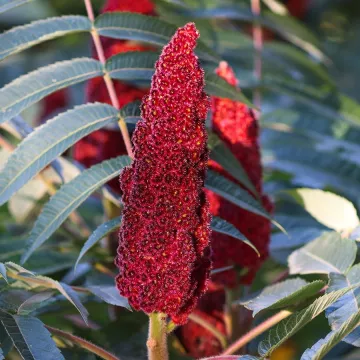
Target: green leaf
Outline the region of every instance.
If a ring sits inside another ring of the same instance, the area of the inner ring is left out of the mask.
[[[211,72],[206,72],[205,77],[205,91],[210,95],[222,98],[227,98],[247,104],[250,107],[255,107],[246,97],[243,93],[230,84],[225,80],[217,75]]]
[[[283,320],[268,332],[265,340],[260,342],[258,350],[262,358],[270,357],[273,351],[307,324],[316,317],[337,300],[348,292],[352,287],[347,288],[326,294],[318,298],[310,305],[306,308],[293,314],[287,318]]]
[[[320,360],[324,358],[326,354],[338,344],[348,335],[356,328],[360,326],[360,310],[350,316],[337,330],[331,332],[323,339],[321,339],[317,342],[309,349],[305,351],[300,360]]]
[[[11,339],[0,321],[0,339],[1,349],[2,353],[0,352],[3,356],[6,356],[10,351],[13,347],[13,343]],[[1,360],[1,356],[0,358]]]
[[[39,287],[43,288],[44,287],[48,289],[56,289],[78,310],[84,321],[87,325],[88,312],[84,306],[81,302],[77,294],[70,286],[66,284],[41,275],[36,275],[28,270],[12,262],[8,262],[5,264],[9,272],[11,277],[11,272],[15,273],[16,278],[26,283],[29,287],[34,289]]]
[[[290,274],[313,274],[317,273],[322,274],[336,273],[341,274],[347,271],[353,263],[356,256],[357,248],[355,241],[341,237],[341,235],[335,232],[329,232],[323,234],[318,238],[292,253],[289,258],[289,264]]]
[[[19,77],[1,89],[0,90],[0,124],[17,115],[25,109],[55,91],[101,75],[103,74],[102,66],[100,62],[96,60],[87,58],[77,59],[55,63],[51,65],[43,67],[28,74]]]
[[[240,207],[255,214],[259,215],[271,221],[282,230],[285,231],[278,223],[271,219],[271,217],[268,213],[257,200],[252,197],[247,191],[241,188],[237,185],[231,181],[213,171],[209,170],[207,173],[205,184],[205,187],[210,190],[227,200]]]
[[[4,287],[0,293],[0,309],[4,311],[7,311],[11,313],[16,313],[21,304],[32,296],[31,292],[27,290],[21,289],[19,285],[17,284],[13,287]],[[14,287],[18,285],[18,288]]]
[[[7,274],[5,265],[1,262],[0,263],[0,274],[4,279],[8,284]]]
[[[141,105],[141,101],[136,101],[126,105],[120,109],[120,117],[122,117],[127,124],[136,124],[141,118],[141,111],[140,107]]]
[[[213,217],[211,224],[211,229],[216,232],[224,234],[239,240],[245,243],[249,246],[255,251],[258,256],[260,256],[260,254],[256,247],[234,226],[230,223],[224,220],[219,217]]]
[[[177,27],[153,16],[149,16],[128,12],[115,12],[113,13],[106,13],[99,16],[95,21],[95,26],[100,35],[123,40],[132,40],[144,42],[156,45],[162,47],[168,43],[177,30]],[[201,58],[218,62],[220,59],[217,54],[203,43],[199,40],[196,51]]]
[[[346,199],[333,193],[324,191],[317,189],[302,188],[300,189],[288,190],[287,193],[294,197],[295,201],[305,208],[317,221],[324,225],[337,231],[350,230],[355,228],[359,224],[359,220],[356,209],[352,203]]]
[[[154,70],[155,63],[158,59],[159,55],[158,53],[147,51],[148,52],[133,51],[131,52],[121,53],[111,57],[107,60],[105,68],[109,73],[110,77],[115,79],[122,80],[151,80]]]
[[[242,185],[256,195],[259,196],[259,195],[255,187],[252,183],[243,167],[233,154],[220,138],[214,133],[210,133],[208,145],[211,151],[210,154],[210,158],[215,161],[220,165],[230,174]]]
[[[76,32],[91,31],[91,23],[87,17],[81,16],[65,16],[63,17],[55,17],[37,21],[31,23],[23,26],[15,27],[10,30],[5,32],[0,35],[0,60],[45,41],[53,39],[68,34]]]
[[[55,291],[44,291],[39,293],[35,294],[27,299],[18,307],[17,314],[22,316],[27,315],[34,311],[43,305],[44,302],[53,296],[54,292]]]
[[[325,282],[321,281],[314,281],[309,283],[300,278],[293,278],[264,288],[260,293],[260,294],[246,301],[240,301],[240,304],[244,305],[248,309],[253,311],[253,316],[264,310],[284,309],[285,308],[291,307],[315,295],[325,286]]]
[[[0,320],[21,356],[25,360],[38,360],[42,359],[65,360],[60,351],[56,346],[50,334],[39,319],[33,317],[13,315],[0,310]]]
[[[270,245],[270,249],[271,257],[281,264],[287,265],[288,257],[291,253],[297,249],[322,235],[322,234],[326,229],[319,227],[310,227],[300,226],[295,228],[289,229],[285,224],[280,221],[285,227],[287,229],[288,235],[279,232],[272,234],[271,239]]]
[[[67,149],[83,137],[97,130],[110,123],[116,123],[119,117],[118,110],[109,105],[103,104],[86,104],[61,114],[50,120],[45,124],[37,128],[28,136],[20,144],[10,156],[6,164],[2,169],[0,173],[0,205],[4,203],[19,189],[41,170]]]
[[[326,311],[326,316],[332,329],[338,331],[342,325],[347,322],[352,315],[360,311],[360,292],[358,288],[356,288],[350,291],[338,300],[330,307]],[[350,269],[346,274],[338,274],[332,273],[328,276],[330,277],[328,292],[339,290],[355,284],[359,281],[360,271],[360,264],[357,264]],[[351,333],[347,335],[344,341],[358,347],[360,346],[360,328],[356,328]]]
[[[205,187],[210,190],[236,205],[244,209],[259,215],[267,219],[271,219],[270,215],[266,211],[259,202],[255,199],[245,190],[241,188],[237,185],[223,176],[211,170],[208,170],[205,183]]]
[[[127,298],[124,297],[119,294],[119,290],[114,286],[88,286],[87,289],[91,291],[93,294],[97,296],[103,300],[107,303],[113,305],[128,308],[126,309],[131,310],[131,308],[128,302]]]
[[[35,224],[27,240],[27,248],[22,257],[22,263],[26,262],[30,255],[49,238],[74,210],[84,202],[94,191],[107,182],[120,174],[123,168],[131,163],[130,157],[124,156],[119,156],[119,157],[105,161],[86,170],[69,182],[62,186],[44,207]]]
[[[33,0],[0,0],[0,13],[2,13],[12,9],[16,7],[27,3]]]
[[[79,262],[86,253],[99,241],[107,235],[112,232],[120,226],[121,221],[121,217],[117,217],[115,218],[110,220],[100,225],[90,236],[83,246],[77,259],[74,267],[74,271],[76,271],[77,266]]]

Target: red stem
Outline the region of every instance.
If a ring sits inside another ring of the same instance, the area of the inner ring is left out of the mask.
[[[120,108],[119,102],[117,97],[115,88],[113,82],[108,73],[104,67],[104,80],[113,106],[118,109]],[[100,61],[104,66],[106,62],[104,51],[101,42],[100,37],[95,27],[93,25],[91,32],[97,54]],[[128,155],[133,158],[132,146],[129,133],[126,124],[122,118],[120,118],[119,122],[119,127],[122,134],[127,151]],[[88,17],[93,24],[95,19],[91,1],[92,0],[84,0],[85,5]]]
[[[262,55],[263,43],[262,28],[259,23],[258,18],[261,13],[261,7],[260,0],[251,0],[251,6],[252,12],[255,18],[255,21],[253,25],[253,40],[255,53],[254,54],[254,74],[256,79],[260,82],[262,77]],[[261,103],[261,94],[258,86],[254,92],[254,105],[260,109]]]

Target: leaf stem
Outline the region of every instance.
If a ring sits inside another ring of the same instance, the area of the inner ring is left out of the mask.
[[[58,336],[67,340],[96,355],[105,360],[120,360],[120,359],[104,349],[98,346],[75,335],[62,331],[62,330],[45,325],[46,328],[54,335]]]
[[[120,107],[113,81],[109,75],[105,67],[106,60],[99,34],[96,28],[92,25],[91,34],[99,60],[103,66],[104,76],[103,76],[111,101],[112,105],[117,109],[121,108]],[[133,158],[132,146],[130,137],[125,121],[120,116],[119,122],[119,126],[129,157]],[[91,0],[84,0],[85,5],[88,17],[90,21],[94,24],[95,18],[91,2]]]
[[[227,340],[225,335],[224,335],[219,331],[211,324],[199,316],[193,313],[189,315],[189,320],[190,320],[200,325],[210,332],[218,339],[221,344],[222,348],[226,348],[227,346]]]
[[[260,0],[251,0],[251,6],[252,12],[254,16],[253,31],[254,57],[254,74],[256,79],[260,82],[262,78],[262,55],[263,43],[262,28],[259,22],[258,18],[261,13],[261,7]],[[254,91],[253,100],[254,104],[259,110],[255,112],[258,118],[261,105],[261,94],[259,86],[257,86]]]
[[[235,353],[244,346],[261,334],[281,321],[293,313],[287,310],[283,310],[269,318],[254,328],[235,342],[228,347],[221,355],[230,355]]]
[[[148,353],[148,360],[169,360],[168,354],[167,343],[167,332],[166,315],[161,313],[150,313],[149,316],[149,334],[147,343]]]

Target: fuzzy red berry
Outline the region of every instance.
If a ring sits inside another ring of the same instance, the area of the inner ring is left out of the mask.
[[[187,354],[195,358],[200,358],[217,355],[221,353],[223,349],[220,341],[208,330],[201,325],[190,319],[187,323],[176,330],[176,334],[185,350]],[[225,300],[225,296],[223,288],[218,286],[212,282],[209,282],[209,286],[207,292],[200,300],[197,307],[194,311],[195,315],[213,326],[220,333],[225,336],[226,333],[223,310]]]
[[[205,119],[209,104],[208,98],[204,92],[204,74],[193,51],[199,34],[194,24],[190,23],[178,30],[167,46],[165,46],[157,63],[149,95],[143,98],[142,119],[137,125],[133,136],[134,150],[134,160],[131,166],[123,170],[120,180],[124,206],[123,218],[119,236],[119,245],[116,263],[120,270],[117,280],[118,289],[134,308],[148,313],[161,312],[168,314],[176,324],[185,323],[200,297],[206,289],[210,268],[210,251],[209,247],[210,235],[210,215],[206,198],[203,188],[208,159],[207,138],[205,127]]]
[[[232,265],[247,269],[247,274],[241,278],[241,283],[251,284],[256,272],[268,255],[268,248],[271,226],[269,220],[240,208],[225,200],[212,192],[208,192],[211,212],[214,216],[219,216],[236,226],[257,248],[261,255],[260,259],[253,250],[245,244],[225,235],[214,233],[212,237],[212,242],[214,269]],[[212,98],[213,129],[226,144],[244,168],[259,193],[262,193],[262,171],[260,151],[258,142],[259,132],[258,125],[253,113],[245,104],[227,99]],[[237,271],[230,270],[214,276],[213,280],[223,283],[226,287],[232,287],[238,285]],[[217,70],[218,75],[222,77],[233,86],[237,85],[237,81],[232,69],[223,61]],[[234,181],[231,176],[222,169],[220,165],[212,161],[209,167]],[[263,205],[268,211],[272,211],[272,204],[265,194],[262,198]]]

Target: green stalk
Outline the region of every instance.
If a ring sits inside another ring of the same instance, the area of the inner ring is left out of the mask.
[[[169,360],[168,354],[167,341],[167,326],[166,321],[167,315],[160,313],[150,313],[149,316],[149,332],[147,344],[148,352],[148,360]]]

